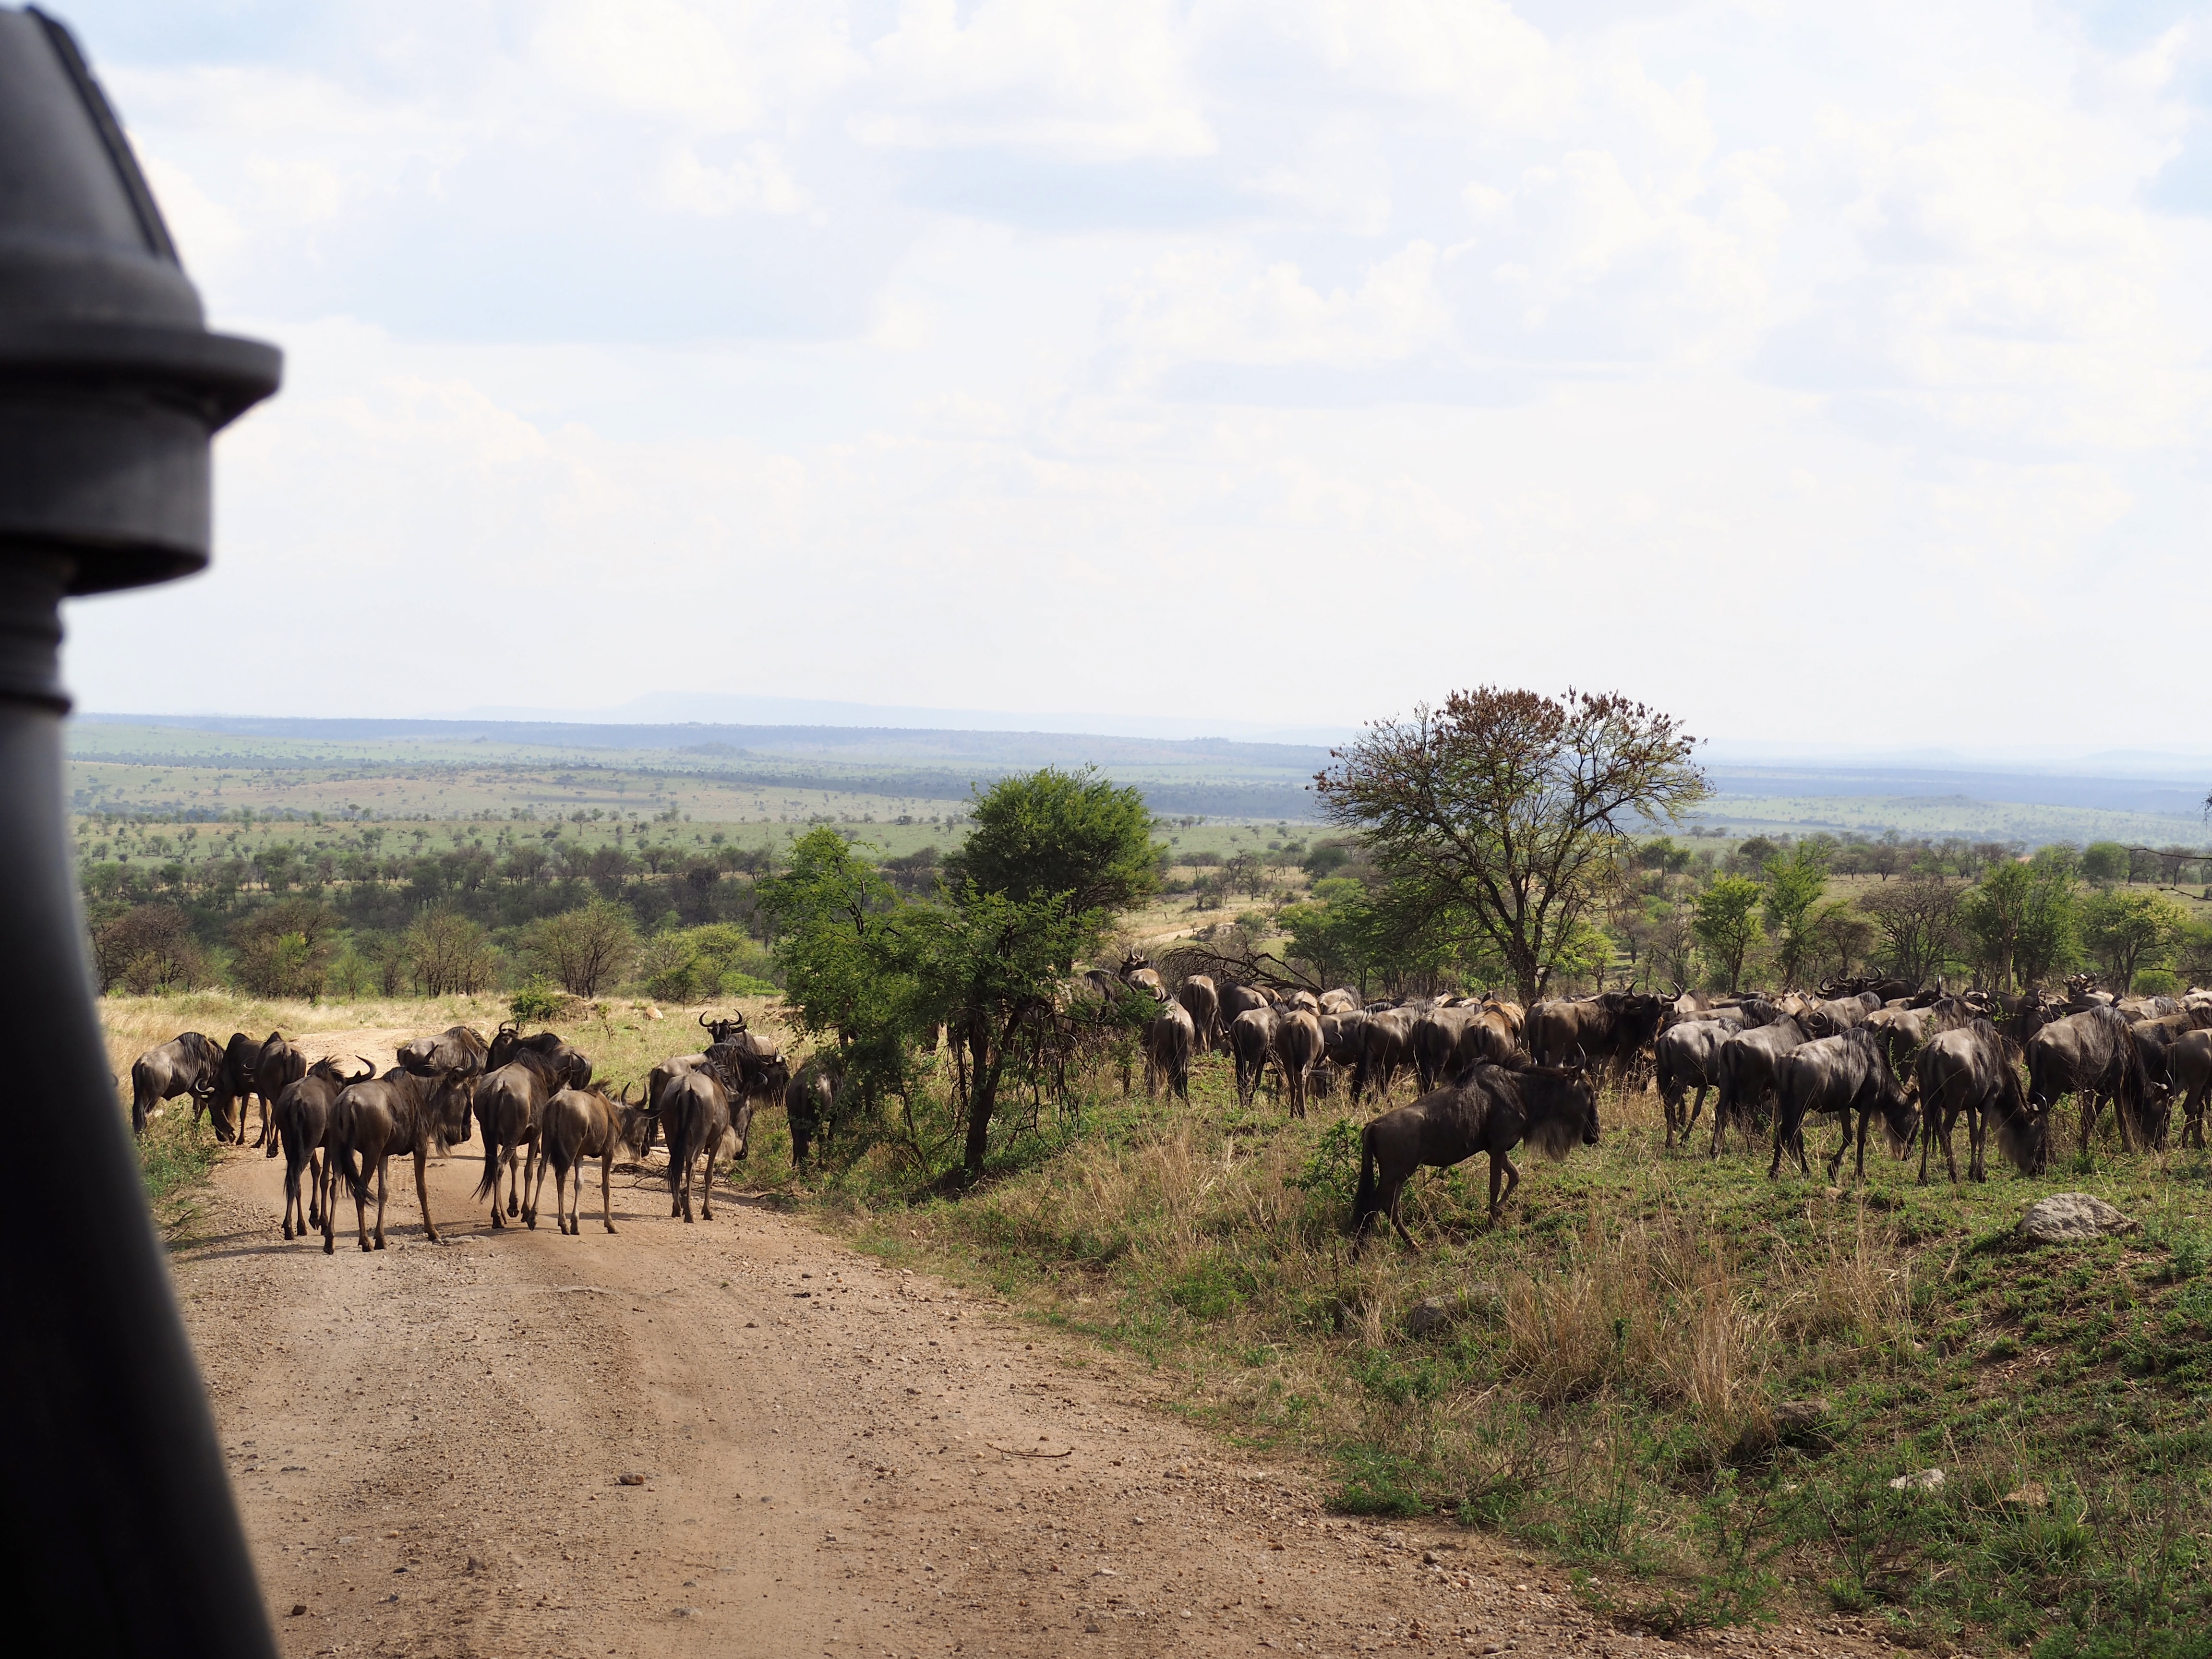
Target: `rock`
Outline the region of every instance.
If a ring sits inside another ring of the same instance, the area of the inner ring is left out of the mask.
[[[2049,1195],[2030,1206],[2017,1225],[2016,1233],[2031,1243],[2060,1243],[2093,1240],[2105,1235],[2133,1231],[2139,1224],[2105,1201],[2083,1192]]]
[[[291,1607],[289,1616],[295,1617],[304,1616],[307,1612],[307,1608],[305,1603],[295,1603]]]
[[[2045,1487],[2040,1482],[2030,1481],[2006,1494],[2002,1500],[2005,1504],[2040,1510],[2048,1506],[2048,1498]]]
[[[617,1475],[616,1484],[625,1486],[641,1486],[645,1485],[647,1478],[643,1473],[626,1472]]]
[[[1773,1419],[1776,1434],[1783,1440],[1797,1443],[1826,1442],[1829,1437],[1824,1428],[1830,1407],[1825,1399],[1811,1398],[1782,1402],[1774,1408]]]
[[[1436,1296],[1425,1298],[1410,1310],[1403,1323],[1407,1334],[1420,1338],[1446,1328],[1467,1318],[1488,1316],[1504,1303],[1502,1292],[1493,1285],[1478,1282],[1453,1296]]]
[[[1947,1481],[1946,1472],[1937,1467],[1893,1478],[1887,1483],[1891,1489],[1902,1491],[1913,1490],[1933,1492],[1942,1490]]]

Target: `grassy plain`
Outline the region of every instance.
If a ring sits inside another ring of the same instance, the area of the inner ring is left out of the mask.
[[[1668,1152],[1654,1096],[1606,1097],[1603,1143],[1556,1164],[1526,1158],[1527,1180],[1499,1225],[1486,1222],[1480,1166],[1418,1178],[1405,1206],[1422,1254],[1381,1239],[1355,1259],[1344,1230],[1364,1109],[1327,1099],[1295,1123],[1267,1097],[1240,1108],[1224,1060],[1201,1059],[1188,1106],[1126,1095],[1103,1073],[1067,1110],[1006,1111],[987,1182],[959,1196],[942,1186],[951,1130],[933,1098],[839,1173],[793,1172],[781,1112],[761,1114],[749,1163],[728,1176],[894,1261],[994,1289],[1042,1322],[1151,1362],[1192,1415],[1240,1442],[1298,1451],[1334,1465],[1345,1510],[1452,1516],[1577,1568],[1583,1595],[1630,1623],[1669,1631],[1778,1618],[1869,1632],[1923,1650],[2199,1656],[2212,1613],[2212,1164],[2201,1152],[2124,1158],[2107,1139],[2033,1182],[1998,1166],[1986,1184],[1915,1183],[1916,1166],[1873,1156],[1865,1186],[1765,1173],[1766,1147]],[[293,1005],[211,994],[102,1001],[119,1087],[131,1054],[181,1029],[362,1034],[371,1059],[398,1034],[501,1018],[489,998]],[[555,1024],[619,1087],[696,1041],[695,1012],[611,999]],[[2095,1192],[2142,1224],[2129,1236],[2079,1247],[2019,1248],[2010,1229],[2027,1201],[2058,1189]],[[182,1225],[212,1145],[175,1104],[148,1142],[149,1180],[170,1224]],[[1433,1297],[1447,1316],[1417,1335],[1407,1316]],[[778,1030],[772,1004],[743,1004],[756,1029]],[[1940,1486],[1891,1485],[1936,1468]]]

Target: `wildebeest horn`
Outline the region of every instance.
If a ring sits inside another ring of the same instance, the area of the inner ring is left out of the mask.
[[[1565,1068],[1573,1072],[1579,1072],[1586,1067],[1587,1062],[1586,1048],[1578,1043],[1573,1061]]]
[[[360,1077],[347,1079],[349,1082],[356,1082],[374,1078],[376,1074],[375,1064],[357,1054],[356,1057],[367,1068]]]
[[[703,1028],[713,1029],[705,1012],[702,1011],[697,1016],[698,1024]]]

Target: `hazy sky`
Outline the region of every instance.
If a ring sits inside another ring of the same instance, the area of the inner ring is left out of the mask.
[[[1896,743],[1917,732],[2142,748],[2196,733],[2212,520],[2212,5],[1414,0],[986,0],[726,4],[698,0],[57,0],[123,113],[215,322],[283,345],[288,388],[219,441],[217,566],[189,586],[73,606],[70,679],[88,709],[375,714],[499,705],[603,709],[648,693],[728,692],[1005,710],[1094,709],[1348,724],[1480,680],[1626,690],[1722,738]]]

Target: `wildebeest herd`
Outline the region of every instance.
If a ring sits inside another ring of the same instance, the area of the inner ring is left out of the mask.
[[[1348,988],[1323,992],[1228,983],[1193,973],[1170,990],[1147,963],[1132,956],[1116,977],[1160,1001],[1143,1037],[1148,1093],[1166,1086],[1186,1098],[1194,1054],[1223,1047],[1231,1053],[1241,1104],[1271,1075],[1292,1115],[1304,1115],[1308,1097],[1346,1086],[1353,1101],[1386,1095],[1401,1070],[1417,1077],[1419,1097],[1365,1124],[1352,1226],[1362,1236],[1382,1216],[1404,1237],[1396,1201],[1414,1170],[1490,1154],[1492,1218],[1520,1179],[1509,1152],[1524,1139],[1554,1157],[1598,1137],[1595,1077],[1661,1095],[1669,1148],[1688,1143],[1711,1091],[1714,1097],[1709,1157],[1721,1156],[1729,1127],[1771,1136],[1770,1178],[1789,1157],[1809,1174],[1802,1133],[1808,1118],[1834,1118],[1844,1133],[1827,1165],[1832,1182],[1855,1144],[1859,1176],[1875,1125],[1900,1158],[1918,1141],[1923,1182],[1936,1143],[1955,1182],[1954,1127],[1966,1120],[1969,1178],[1985,1180],[1985,1136],[2023,1173],[2041,1173],[2058,1104],[2073,1097],[2084,1151],[2106,1106],[2112,1108],[2122,1148],[2132,1152],[2164,1147],[2177,1101],[2183,1110],[2182,1145],[2204,1146],[2204,1110],[2212,1089],[2212,994],[2118,999],[2079,976],[2061,994],[1958,993],[1863,978],[1775,996],[1613,992],[1523,1007],[1496,994],[1365,1003]]]
[[[353,1198],[361,1249],[382,1249],[390,1159],[411,1156],[426,1236],[437,1241],[426,1192],[427,1161],[480,1134],[484,1167],[476,1196],[489,1200],[495,1228],[514,1218],[534,1228],[546,1173],[554,1176],[556,1224],[564,1234],[578,1234],[583,1165],[599,1162],[604,1228],[612,1233],[610,1184],[614,1162],[623,1151],[641,1158],[665,1139],[672,1215],[692,1221],[694,1176],[700,1180],[699,1216],[710,1220],[715,1158],[745,1158],[756,1106],[781,1097],[791,1120],[794,1158],[803,1158],[833,1080],[823,1063],[809,1063],[795,1075],[775,1045],[746,1029],[743,1017],[713,1020],[699,1016],[712,1041],[703,1051],[669,1058],[653,1068],[641,1099],[611,1092],[582,1053],[550,1031],[526,1036],[514,1024],[502,1025],[489,1040],[466,1025],[405,1042],[384,1072],[362,1055],[356,1073],[328,1056],[312,1062],[276,1032],[259,1042],[240,1032],[224,1046],[190,1031],[143,1054],[131,1066],[133,1127],[141,1133],[161,1101],[186,1095],[211,1117],[218,1139],[245,1140],[248,1103],[259,1101],[258,1146],[285,1160],[285,1238],[321,1231],[325,1252],[334,1250],[336,1198],[341,1182]],[[376,1218],[373,1231],[366,1218],[373,1185]],[[498,1188],[502,1170],[508,1184],[503,1206]]]
[[[1525,1141],[1553,1157],[1598,1139],[1598,1082],[1660,1094],[1668,1148],[1687,1145],[1712,1094],[1709,1157],[1720,1157],[1730,1127],[1771,1139],[1770,1178],[1788,1157],[1809,1175],[1802,1134],[1808,1117],[1836,1119],[1843,1135],[1826,1166],[1832,1182],[1856,1144],[1858,1176],[1875,1125],[1898,1158],[1918,1141],[1923,1182],[1936,1144],[1955,1182],[1954,1127],[1966,1121],[1969,1179],[1984,1180],[1987,1136],[2022,1173],[2041,1173],[2060,1102],[2074,1098],[2082,1150],[2108,1105],[2124,1151],[2162,1149],[2179,1103],[2183,1145],[2202,1146],[2212,1076],[2212,993],[2118,999],[2078,977],[2063,993],[2002,997],[1861,979],[1777,996],[1613,992],[1523,1007],[1497,994],[1364,1002],[1354,993],[1225,982],[1194,972],[1170,984],[1134,955],[1115,974],[1097,969],[1069,986],[1069,1007],[1132,994],[1158,1005],[1142,1029],[1146,1086],[1186,1098],[1194,1056],[1225,1048],[1243,1106],[1267,1083],[1298,1117],[1312,1097],[1386,1097],[1401,1073],[1417,1079],[1419,1097],[1366,1122],[1352,1224],[1363,1239],[1379,1216],[1407,1238],[1396,1206],[1413,1172],[1488,1154],[1493,1219],[1521,1179],[1510,1153]],[[534,1224],[549,1170],[560,1231],[579,1232],[583,1164],[599,1163],[603,1225],[612,1233],[610,1178],[617,1155],[641,1158],[665,1138],[672,1216],[701,1217],[710,1219],[714,1158],[745,1157],[756,1106],[781,1098],[799,1161],[831,1106],[836,1080],[825,1055],[793,1072],[776,1047],[734,1019],[701,1018],[710,1046],[653,1066],[641,1098],[610,1092],[585,1055],[556,1036],[502,1025],[489,1041],[465,1025],[401,1045],[391,1069],[307,1060],[281,1036],[234,1035],[226,1047],[191,1031],[142,1054],[131,1067],[133,1127],[142,1131],[159,1102],[188,1094],[224,1138],[244,1139],[248,1102],[261,1105],[257,1145],[286,1159],[284,1237],[319,1229],[332,1250],[338,1183],[353,1195],[361,1249],[381,1248],[390,1158],[411,1155],[428,1236],[426,1160],[480,1133],[492,1224]],[[373,1184],[377,1217],[373,1234],[365,1215]]]

